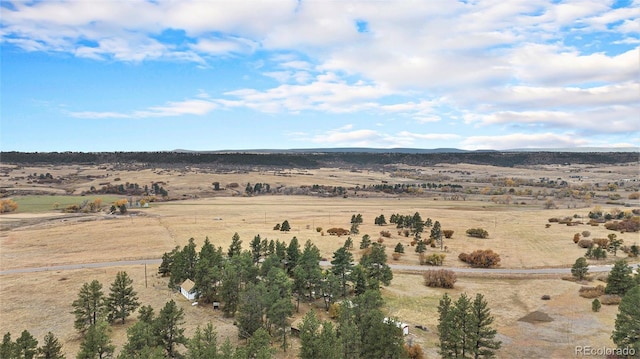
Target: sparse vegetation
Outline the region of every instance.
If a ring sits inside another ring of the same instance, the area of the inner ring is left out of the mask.
[[[429,270],[424,273],[423,278],[424,276],[425,285],[429,287],[446,288],[448,289],[453,288],[457,279],[455,272],[448,270],[440,269],[442,270]]]

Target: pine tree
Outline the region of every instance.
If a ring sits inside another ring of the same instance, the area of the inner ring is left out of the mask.
[[[616,294],[622,296],[630,289],[635,285],[634,280],[632,276],[632,267],[623,260],[617,260],[614,264],[607,278],[607,284],[605,288],[605,294]]]
[[[120,319],[122,324],[124,324],[127,317],[136,311],[140,304],[138,301],[137,294],[134,290],[132,285],[133,281],[126,272],[122,271],[117,273],[115,281],[111,285],[109,295],[106,300],[106,305],[108,313],[107,317],[110,322],[116,320]]]
[[[38,349],[38,359],[65,359],[65,357],[62,353],[62,345],[52,332],[48,332],[45,336],[43,345]]]
[[[15,343],[12,341],[10,332],[8,332],[4,334],[2,343],[0,345],[0,358],[10,358],[13,356]]]
[[[280,231],[287,232],[289,232],[291,229],[291,227],[288,221],[289,220],[284,220],[280,228]]]
[[[472,323],[470,329],[470,336],[473,355],[474,359],[483,358],[491,358],[495,356],[495,350],[498,350],[501,346],[501,342],[495,340],[495,338],[497,331],[491,327],[494,321],[494,317],[492,316],[488,307],[488,304],[481,294],[476,294],[475,300],[473,302],[471,308]]]
[[[313,359],[320,358],[319,351],[319,338],[317,334],[320,327],[320,322],[317,317],[314,310],[310,310],[304,317],[300,326],[300,338],[301,346],[299,356],[302,359]]]
[[[14,346],[14,357],[18,359],[33,359],[37,353],[38,342],[32,335],[29,331],[25,330],[21,334],[21,336],[17,338]]]
[[[364,269],[367,275],[369,285],[378,288],[380,284],[388,286],[393,278],[393,274],[387,262],[387,257],[385,251],[385,247],[377,243],[374,243],[371,248],[371,252],[362,256],[360,262]]]
[[[583,257],[579,257],[575,262],[571,269],[572,276],[578,280],[583,280],[586,278],[588,271],[588,264],[585,258]]]
[[[349,252],[345,246],[341,247],[333,253],[333,258],[331,262],[331,270],[339,279],[342,290],[342,295],[346,296],[347,283],[349,279],[349,275],[353,268],[353,256],[351,252]]]
[[[444,247],[443,240],[443,235],[440,223],[439,221],[435,221],[431,230],[430,234],[430,238],[438,243],[440,243],[441,250],[444,250],[443,245]]]
[[[184,312],[182,308],[178,308],[176,304],[173,300],[169,300],[160,311],[155,323],[155,327],[157,331],[156,335],[158,342],[164,349],[166,354],[169,358],[173,358],[176,353],[176,345],[184,345],[187,343],[187,339],[184,335],[184,328],[179,327],[184,323]]]
[[[104,294],[102,291],[102,285],[98,280],[94,280],[90,283],[84,283],[79,292],[78,297],[72,304],[74,311],[71,313],[75,315],[74,327],[78,330],[83,333],[89,329],[92,326],[97,324],[104,314],[105,310],[105,303]]]
[[[274,349],[270,347],[270,336],[268,332],[263,328],[259,328],[253,335],[249,340],[247,348],[247,353],[246,358],[265,359],[271,359],[275,353]]]
[[[257,330],[263,326],[263,321],[265,305],[265,298],[266,290],[263,281],[256,284],[252,283],[248,283],[245,289],[240,295],[240,299],[237,318],[238,334],[240,338],[246,339],[251,337]]]
[[[76,358],[79,359],[105,359],[112,358],[115,348],[108,335],[109,329],[107,323],[103,321],[97,323],[90,326],[87,331],[83,341],[80,345],[80,350]]]
[[[451,338],[451,334],[453,330],[451,317],[452,303],[451,298],[445,293],[443,297],[440,299],[438,307],[439,321],[437,328],[439,337],[439,345],[440,347],[439,352],[442,357],[445,358],[451,357],[453,347],[455,347],[455,343],[452,343]]]
[[[228,250],[228,257],[230,258],[234,256],[240,255],[242,251],[241,244],[242,246],[242,242],[238,233],[236,231],[232,237],[232,241]]]
[[[223,312],[226,317],[230,317],[234,316],[238,308],[239,296],[241,281],[238,275],[240,268],[240,266],[233,261],[229,261],[225,265],[222,271],[222,281],[219,293],[224,304],[223,308]]]
[[[125,359],[136,358],[145,358],[152,353],[158,353],[164,357],[162,348],[157,346],[158,340],[156,336],[155,319],[152,306],[142,306],[139,310],[138,322],[127,329],[127,340],[120,354],[119,358]]]
[[[188,340],[187,347],[187,352],[186,359],[216,359],[218,350],[217,347],[217,335],[211,323],[208,323],[206,327],[202,329],[198,326],[192,338]]]
[[[615,328],[611,336],[611,338],[618,348],[631,348],[635,349],[635,355],[640,354],[640,286],[636,286],[629,290],[623,298],[618,308],[619,311],[615,321]]]
[[[402,243],[398,242],[394,249],[394,252],[397,253],[404,253],[404,245]]]
[[[301,254],[300,247],[298,239],[294,236],[289,243],[286,252],[287,270],[290,274],[297,265],[298,261]]]

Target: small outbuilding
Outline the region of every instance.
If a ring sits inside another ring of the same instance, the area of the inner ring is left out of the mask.
[[[196,299],[195,283],[189,279],[186,279],[180,286],[180,291],[182,295],[190,301]]]
[[[409,333],[409,325],[405,323],[392,319],[388,318],[384,318],[384,323],[388,323],[390,322],[396,325],[396,327],[400,328],[402,330],[402,334],[404,335],[408,335]]]

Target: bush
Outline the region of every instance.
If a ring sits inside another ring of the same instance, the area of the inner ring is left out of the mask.
[[[402,253],[397,252],[393,252],[392,255],[393,260],[398,260],[402,257]]]
[[[549,217],[548,222],[552,223],[559,222],[559,219],[554,217],[555,218],[550,218]]]
[[[580,239],[581,236],[580,233],[575,233],[573,238],[573,242],[576,243],[578,243]]]
[[[443,235],[444,233],[445,238],[450,239],[452,236],[454,232],[453,230],[443,230]]]
[[[471,228],[473,229],[468,229],[466,232],[468,236],[479,238],[487,238],[489,235],[487,231],[481,228]]]
[[[589,299],[597,298],[603,295],[604,293],[604,287],[603,285],[599,285],[595,287],[588,287],[584,286],[579,289],[579,296]]]
[[[425,285],[429,287],[446,288],[454,288],[454,285],[457,280],[455,272],[448,270],[440,269],[442,270],[429,270],[425,272],[423,276],[425,281]]]
[[[347,235],[351,232],[350,231],[343,228],[335,228],[335,227],[327,230],[327,233],[330,235],[336,235],[338,236]]]
[[[604,295],[600,301],[602,304],[607,305],[616,305],[620,304],[622,298],[618,295]]]
[[[425,257],[423,261],[423,264],[435,266],[442,266],[443,263],[446,256],[447,255],[443,254],[434,253]]]
[[[599,247],[606,248],[608,247],[609,239],[607,238],[595,238],[593,241],[593,243],[599,246]]]
[[[18,204],[14,201],[10,199],[3,199],[1,200],[0,201],[0,213],[6,213],[15,211],[18,207]]]
[[[316,227],[316,232],[320,233],[321,231],[322,233],[322,227]]]
[[[477,250],[473,252],[468,254],[464,253],[460,253],[459,258],[462,261],[469,264],[473,267],[485,268],[489,268],[499,266],[500,258],[501,257],[490,249],[486,250]]]
[[[635,192],[630,194],[629,193],[628,199],[640,199],[640,192]]]
[[[577,244],[578,244],[579,247],[584,248],[589,248],[593,247],[594,243],[594,241],[590,239],[580,239]]]
[[[586,230],[582,232],[582,237],[586,238],[590,236],[591,233],[588,231]]]
[[[384,231],[380,231],[380,235],[383,237],[390,238],[391,236],[391,235],[390,231],[386,230],[382,230]]]

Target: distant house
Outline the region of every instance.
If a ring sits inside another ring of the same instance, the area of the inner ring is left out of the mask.
[[[194,290],[195,286],[195,283],[189,279],[186,279],[180,286],[180,290],[181,294],[189,300],[194,300],[196,297],[196,291]]]

